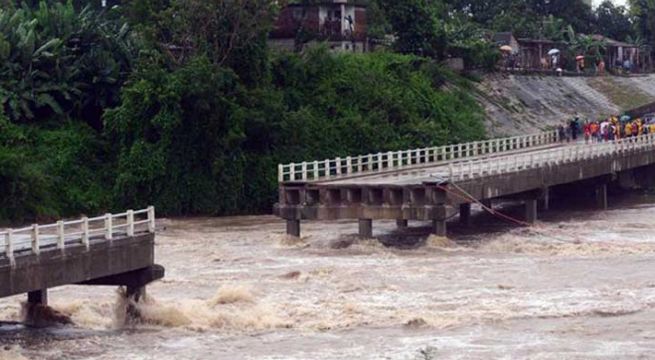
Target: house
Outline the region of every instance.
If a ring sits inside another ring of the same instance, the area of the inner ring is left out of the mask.
[[[553,49],[557,49],[564,53],[568,47],[567,43],[543,39],[539,39],[519,38],[517,41],[519,48],[520,67],[526,69],[544,69],[544,67],[549,67],[549,57],[548,52]],[[565,68],[566,66],[566,57],[562,56],[559,60],[560,62],[558,67]]]
[[[363,52],[368,50],[367,35],[366,6],[351,3],[347,0],[326,0],[324,1],[316,1],[308,4],[290,3],[282,8],[269,37],[269,44],[273,47],[289,50],[302,48],[306,43],[318,41],[325,41],[332,50],[339,51]]]
[[[642,54],[638,45],[631,44],[618,41],[608,38],[602,35],[592,35],[592,39],[605,43],[605,52],[604,59],[607,69],[623,68],[625,62],[628,60],[633,71],[642,71],[651,67],[652,63],[649,53]]]
[[[498,32],[493,35],[492,40],[498,47],[505,46],[511,46],[513,54],[519,54],[519,46],[518,42],[514,36],[512,32]]]

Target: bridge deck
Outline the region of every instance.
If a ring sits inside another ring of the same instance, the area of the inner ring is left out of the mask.
[[[334,178],[314,181],[310,181],[307,183],[317,186],[347,186],[351,185],[358,186],[366,185],[373,186],[378,185],[403,186],[418,185],[428,182],[432,182],[439,181],[446,178],[450,175],[450,166],[464,162],[481,161],[508,161],[507,156],[532,153],[535,154],[546,153],[551,150],[568,146],[568,144],[556,143],[551,144],[485,155],[472,156],[465,159],[459,159],[447,161],[443,161],[432,165],[418,165],[406,167],[399,169],[390,169],[380,172],[364,173],[353,176],[343,175]]]
[[[147,209],[116,214],[107,214],[100,217],[58,222],[54,224],[44,225],[35,224],[21,229],[8,229],[0,232],[0,298],[26,292],[30,294],[28,301],[42,303],[47,302],[46,289],[68,284],[109,285],[125,285],[128,289],[128,295],[140,294],[146,284],[163,276],[163,268],[154,264],[154,243],[155,221],[154,207]]]
[[[526,217],[533,222],[536,217],[536,200],[547,196],[549,187],[594,179],[600,184],[598,189],[599,203],[606,203],[606,183],[619,173],[655,164],[655,133],[637,137],[593,144],[578,143],[562,144],[550,141],[546,144],[509,149],[494,146],[493,152],[482,151],[483,155],[463,156],[452,159],[443,159],[419,152],[409,161],[396,162],[392,156],[380,160],[389,164],[351,172],[348,165],[344,171],[339,161],[340,171],[306,181],[285,181],[280,183],[278,203],[275,207],[275,214],[287,220],[288,232],[293,235],[299,235],[299,221],[305,219],[360,219],[365,225],[373,219],[432,220],[441,224],[443,229],[446,220],[456,213],[458,206],[466,206],[459,210],[466,212],[472,202],[511,196],[522,196],[533,210]]]

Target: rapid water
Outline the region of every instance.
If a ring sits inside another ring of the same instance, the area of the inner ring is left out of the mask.
[[[612,198],[613,208],[604,212],[592,212],[590,203],[544,213],[537,228],[514,228],[484,214],[475,215],[470,229],[451,226],[451,239],[426,238],[430,228],[419,223],[399,235],[393,222],[374,222],[375,235],[390,248],[372,240],[356,240],[356,222],[303,222],[303,239],[297,242],[284,236],[284,223],[272,217],[161,220],[157,241],[157,262],[166,267],[166,279],[148,287],[149,301],[139,307],[148,322],[138,325],[120,326],[124,304],[115,288],[68,286],[50,290],[49,298],[53,308],[71,317],[76,325],[34,330],[17,324],[0,325],[0,359],[462,359],[515,358],[552,359],[575,358],[651,358],[655,344],[655,199],[643,196]],[[22,296],[0,300],[0,320],[20,321]]]

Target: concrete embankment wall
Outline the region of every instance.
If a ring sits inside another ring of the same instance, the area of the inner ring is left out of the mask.
[[[585,119],[595,119],[622,112],[655,101],[655,75],[632,77],[617,77],[613,76],[597,77],[558,77],[544,76],[492,74],[486,77],[477,86],[476,96],[486,111],[486,126],[490,136],[515,135],[533,132],[555,126],[577,115]]]

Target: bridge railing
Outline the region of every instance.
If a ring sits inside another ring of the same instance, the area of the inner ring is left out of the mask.
[[[606,156],[634,151],[649,150],[655,149],[655,133],[631,138],[620,139],[608,142],[589,144],[580,144],[558,148],[556,149],[524,154],[518,154],[490,159],[474,160],[449,164],[447,177],[443,180],[455,182],[530,169],[588,160]],[[441,177],[436,173],[434,177]]]
[[[137,233],[155,233],[155,210],[153,206],[140,210],[130,210],[117,214],[107,214],[93,218],[83,217],[77,220],[63,221],[45,225],[34,224],[28,227],[0,231],[0,256],[4,255],[11,260],[19,253],[29,253],[38,254],[43,250],[51,250],[56,249],[64,251],[65,247],[82,244],[88,248],[92,240],[100,240],[111,241],[118,236],[133,236]]]
[[[462,159],[483,155],[488,155],[554,143],[559,140],[557,130],[534,134],[503,138],[426,148],[353,156],[318,161],[284,164],[278,165],[278,182],[315,181],[344,176],[349,176],[371,172],[377,172],[387,170],[393,170]]]

